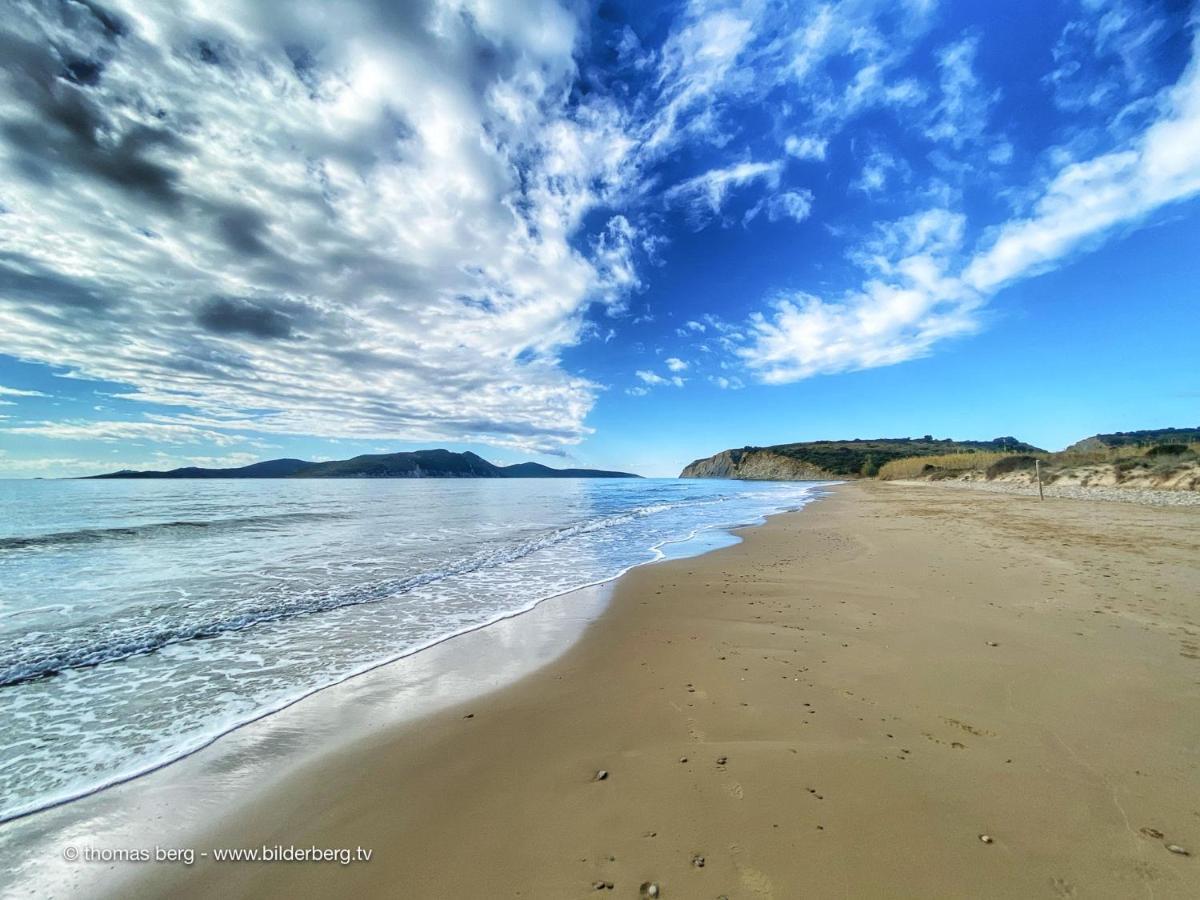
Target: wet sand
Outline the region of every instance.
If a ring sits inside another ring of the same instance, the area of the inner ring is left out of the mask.
[[[1200,516],[1194,511],[857,482],[802,511],[741,532],[745,542],[703,556],[634,569],[617,583],[610,607],[566,655],[508,688],[322,755],[224,814],[191,844],[197,848],[275,845],[371,848],[371,862],[130,866],[121,897],[638,897],[652,883],[664,898],[923,897],[1200,897]]]

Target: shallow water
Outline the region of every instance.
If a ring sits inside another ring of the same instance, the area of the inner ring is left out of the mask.
[[[663,546],[700,532],[754,522],[769,514],[802,505],[815,495],[813,483],[752,483],[686,480],[403,480],[350,479],[223,481],[0,481],[0,818],[35,809],[177,758],[231,728],[350,675],[527,608],[544,598],[614,577],[630,567],[660,557]]]

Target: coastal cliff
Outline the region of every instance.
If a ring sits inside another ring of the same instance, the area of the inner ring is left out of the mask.
[[[681,478],[726,478],[750,480],[817,480],[874,477],[884,464],[904,458],[960,452],[1040,452],[1037,448],[1011,437],[1002,437],[987,441],[956,441],[948,438],[940,439],[927,435],[920,438],[884,438],[801,442],[762,447],[750,446],[722,451],[710,457],[696,460],[682,470]]]
[[[738,449],[723,451],[710,457],[696,460],[683,469],[680,478],[726,478],[744,480],[820,480],[841,477],[815,465],[765,449]]]
[[[885,480],[949,481],[1022,491],[1036,490],[1039,474],[1043,488],[1063,495],[1089,492],[1161,494],[1155,502],[1192,503],[1181,495],[1200,492],[1200,428],[1168,428],[1096,435],[1073,444],[1064,451],[1048,452],[1010,436],[984,441],[937,439],[928,434],[920,438],[887,438],[805,442],[725,450],[688,464],[679,477],[747,480],[848,480],[873,477]]]

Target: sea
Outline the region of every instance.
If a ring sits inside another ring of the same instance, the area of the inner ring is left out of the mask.
[[[820,483],[621,479],[0,480],[0,822],[78,797],[185,756],[225,733],[321,689],[454,636],[527,611],[545,599],[615,578],[632,567],[664,558],[672,547],[803,506],[820,494]]]

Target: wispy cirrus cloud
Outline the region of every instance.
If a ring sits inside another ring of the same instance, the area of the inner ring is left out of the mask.
[[[961,150],[964,145],[984,139],[987,131],[990,107],[998,97],[998,91],[986,88],[976,73],[974,64],[979,44],[979,36],[969,35],[939,50],[938,57],[940,99],[932,111],[926,133],[931,139],[948,143],[956,150]]]
[[[130,442],[142,441],[175,445],[209,443],[222,447],[233,446],[247,441],[243,436],[182,423],[160,422],[68,420],[31,422],[6,428],[5,433],[75,441]]]
[[[1068,261],[1075,252],[1111,235],[1119,227],[1137,225],[1158,209],[1200,195],[1200,156],[1193,151],[1200,143],[1200,39],[1195,40],[1190,63],[1178,82],[1163,95],[1161,116],[1118,150],[1063,165],[1041,189],[1027,213],[985,230],[980,244],[971,250],[963,246],[964,216],[947,209],[933,209],[894,223],[855,257],[869,276],[860,289],[834,299],[805,293],[778,297],[770,311],[751,318],[752,342],[736,352],[767,383],[783,383],[813,376],[893,364],[925,355],[939,342],[972,332],[979,327],[978,311],[989,297],[1007,285]]]
[[[668,204],[676,203],[684,205],[697,225],[702,225],[710,219],[720,215],[727,201],[737,189],[760,181],[769,189],[777,188],[783,164],[779,161],[762,162],[744,161],[722,168],[709,170],[671,187],[663,195]]]

